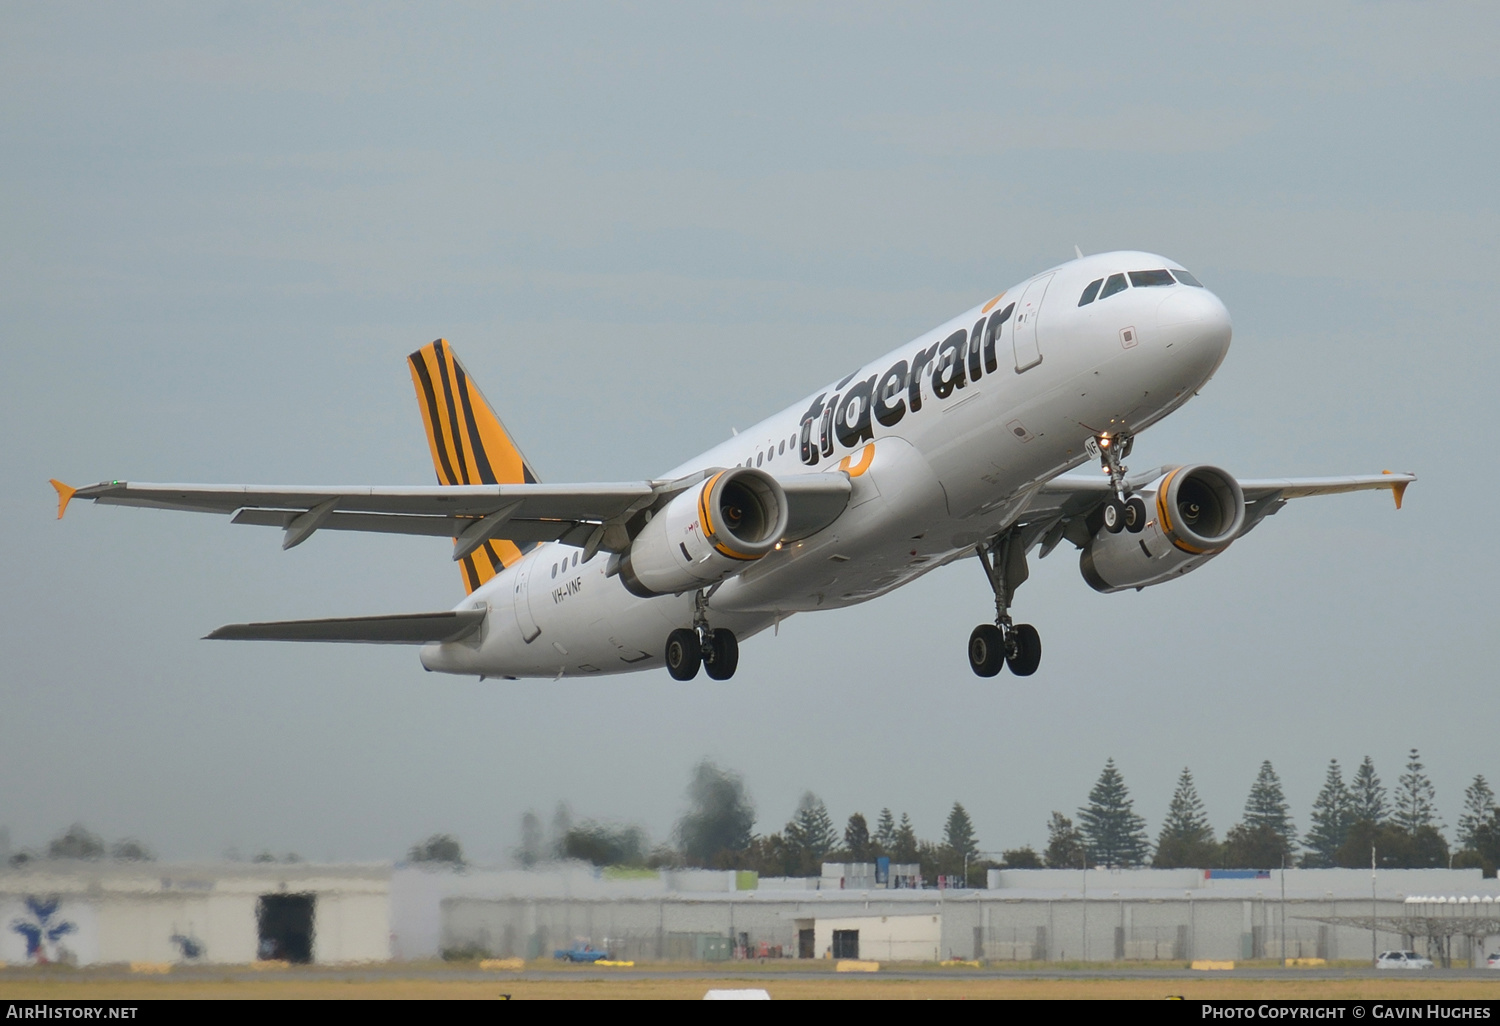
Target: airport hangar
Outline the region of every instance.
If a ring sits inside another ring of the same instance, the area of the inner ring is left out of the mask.
[[[1169,870],[992,870],[984,889],[878,886],[871,865],[826,864],[821,878],[764,878],[737,872],[608,870],[566,862],[529,871],[392,864],[74,862],[38,860],[0,870],[0,962],[244,964],[263,960],[336,964],[448,957],[549,957],[556,949],[589,946],[629,960],[716,960],[737,957],[861,958],[882,961],[1178,961],[1300,957],[1368,959],[1373,946],[1426,950],[1431,917],[1455,921],[1449,955],[1456,960],[1481,956],[1500,940],[1500,884],[1474,870],[1379,870],[1357,870],[1286,870],[1284,900],[1281,873]]]

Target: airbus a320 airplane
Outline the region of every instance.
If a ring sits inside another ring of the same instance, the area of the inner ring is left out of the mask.
[[[60,519],[71,497],[111,504],[233,514],[232,523],[280,527],[288,549],[324,529],[452,537],[468,597],[449,612],[228,625],[208,638],[418,644],[426,670],[504,678],[592,675],[665,667],[676,680],[730,678],[738,663],[738,643],[795,613],[842,607],[874,599],[950,562],[976,555],[995,592],[995,619],[974,628],[967,646],[971,668],[980,676],[1035,673],[1042,655],[1037,630],[1011,620],[1012,596],[1028,576],[1028,552],[1044,557],[1065,539],[1081,550],[1080,574],[1096,591],[1123,591],[1171,581],[1205,564],[1293,497],[1389,488],[1399,507],[1411,474],[1244,481],[1210,465],[1166,466],[1132,475],[1124,464],[1137,434],[1186,403],[1220,366],[1231,340],[1230,317],[1220,300],[1173,260],[1143,252],[1114,252],[1075,259],[1024,281],[652,481],[543,485],[446,342],[438,339],[408,358],[439,484],[435,487],[277,487],[106,482],[75,490],[57,481]],[[1093,461],[1103,473],[1062,476]]]

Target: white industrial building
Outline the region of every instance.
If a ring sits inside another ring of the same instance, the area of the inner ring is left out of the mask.
[[[848,888],[847,879],[759,880],[753,889],[735,886],[734,874],[697,874],[714,888],[687,890],[664,879],[616,882],[600,877],[587,886],[565,873],[533,873],[520,885],[456,886],[440,903],[441,949],[527,958],[581,942],[635,960],[701,957],[703,951],[811,958],[837,957],[927,961],[954,958],[1000,961],[1236,960],[1292,957],[1365,960],[1373,949],[1426,947],[1408,896],[1452,895],[1454,915],[1500,916],[1500,885],[1475,870],[1380,870],[1372,883],[1370,870],[1298,870],[1272,874],[1206,873],[1200,870],[1047,870],[991,871],[987,889]],[[1469,941],[1459,936],[1452,957],[1470,959]],[[707,944],[707,937],[727,938],[728,946]],[[1358,922],[1378,918],[1376,931]]]
[[[339,963],[389,959],[390,955],[390,865],[345,865],[226,863],[183,864],[38,860],[0,872],[0,961],[15,965],[33,961],[65,961],[80,964],[134,962],[248,963],[266,959]]]
[[[1500,947],[1500,937],[1482,933],[1500,914],[1500,885],[1475,870],[1379,870],[1372,885],[1370,870],[1290,870],[1257,876],[1185,870],[992,870],[985,890],[874,886],[862,867],[829,866],[821,878],[765,879],[739,872],[599,870],[583,864],[557,864],[533,871],[397,865],[64,862],[40,860],[0,870],[0,962],[153,963],[249,963],[267,959],[337,963],[434,958],[447,955],[539,958],[581,943],[633,960],[715,960],[736,957],[863,958],[886,962],[957,958],[996,961],[1169,961],[1301,957],[1368,959],[1373,949],[1426,947],[1431,918],[1470,917],[1454,933],[1447,953],[1460,960]]]

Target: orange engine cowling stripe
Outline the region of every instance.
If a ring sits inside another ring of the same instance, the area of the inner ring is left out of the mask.
[[[1168,474],[1157,494],[1157,503],[1158,513],[1164,536],[1178,549],[1189,554],[1197,555],[1221,550],[1219,549],[1202,549],[1189,544],[1180,539],[1173,528],[1169,512],[1169,504],[1167,500],[1168,491],[1171,483],[1180,470],[1174,470]]]
[[[700,491],[699,502],[700,525],[706,538],[718,552],[728,557],[742,561],[751,561],[761,558],[761,556],[742,553],[730,548],[717,538],[709,508],[711,504],[709,500],[716,482],[725,473],[721,471],[710,478]]]
[[[745,554],[736,551],[729,548],[719,541],[715,540],[713,544],[716,550],[730,558],[742,561],[753,561],[759,559],[764,554],[758,555]]]
[[[722,471],[713,475],[705,484],[700,491],[699,501],[700,525],[706,537],[712,541],[714,532],[712,520],[709,510],[709,499],[715,483],[723,475]]]
[[[1168,509],[1167,496],[1171,482],[1178,472],[1174,470],[1167,475],[1157,493],[1158,517],[1164,534],[1170,539],[1172,538],[1172,524]]]

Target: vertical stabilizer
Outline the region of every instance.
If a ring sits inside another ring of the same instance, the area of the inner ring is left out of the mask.
[[[444,339],[436,340],[410,355],[408,360],[439,484],[443,485],[536,483],[537,478],[509,434]],[[521,557],[521,548],[508,540],[492,539],[459,561],[467,592],[471,592]]]

